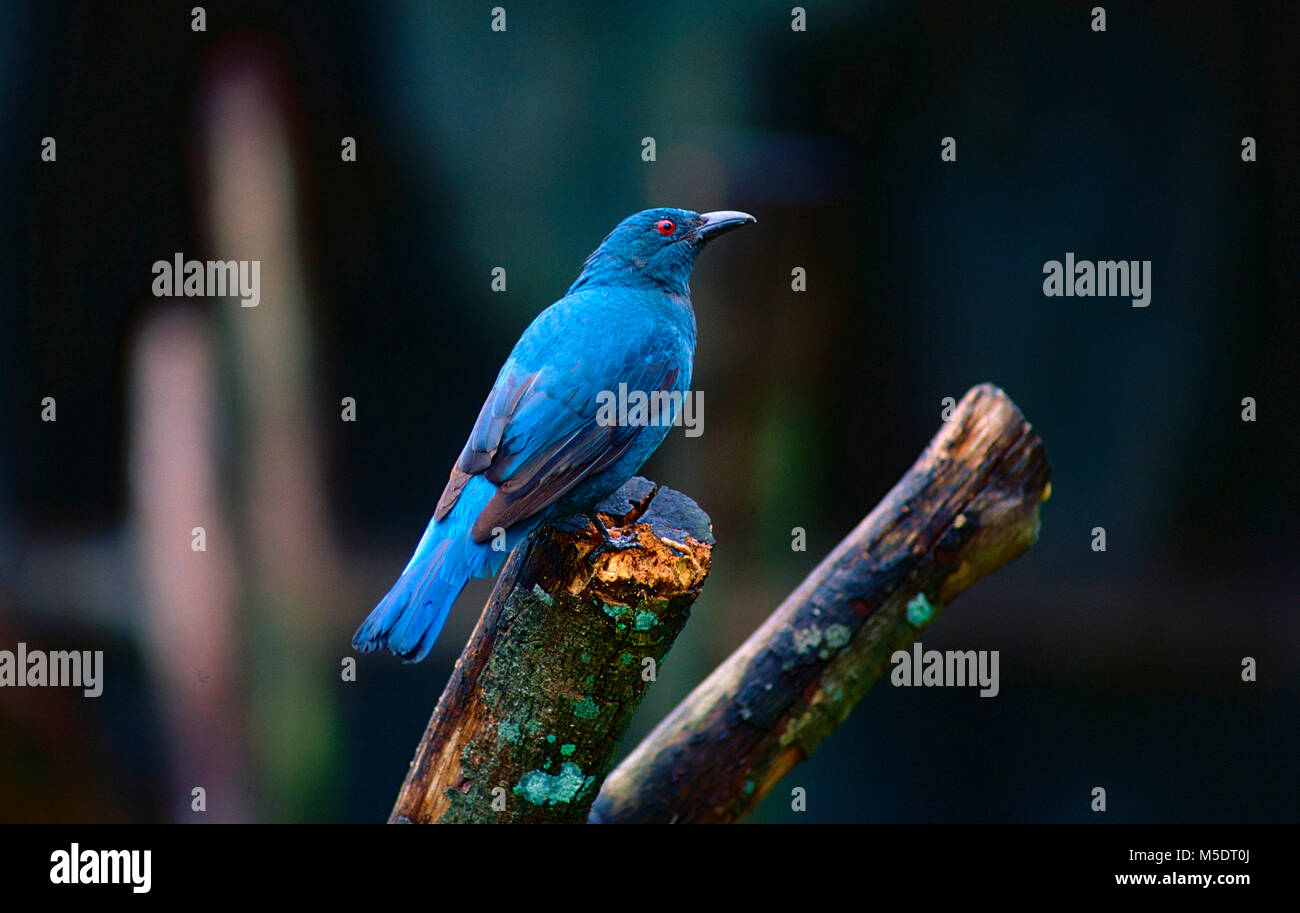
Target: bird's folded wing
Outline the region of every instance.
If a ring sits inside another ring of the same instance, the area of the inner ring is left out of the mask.
[[[589,353],[563,367],[551,363],[530,372],[511,362],[503,370],[482,409],[435,512],[435,520],[449,514],[469,478],[480,474],[496,484],[498,490],[475,520],[471,535],[475,542],[487,542],[496,526],[507,529],[553,504],[580,483],[604,470],[623,456],[644,428],[600,422],[601,392],[617,393],[618,383],[627,383],[627,391],[670,391],[678,389],[681,359],[674,346],[646,341],[637,353]]]

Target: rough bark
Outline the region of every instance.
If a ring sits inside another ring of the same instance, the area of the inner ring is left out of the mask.
[[[597,508],[613,535],[635,531],[641,546],[587,558],[600,540],[596,528],[585,521],[553,524],[538,531],[506,563],[480,620],[432,716],[391,815],[390,822],[583,822],[628,724],[661,660],[682,628],[708,573],[713,540],[709,518],[686,496],[638,477]]]
[[[888,668],[892,653],[909,646],[953,598],[984,576],[1020,555],[1038,538],[1040,503],[1050,495],[1050,467],[1040,438],[1001,389],[984,384],[970,390],[920,458],[874,510],[830,554],[747,641],[669,715],[605,781],[590,817],[593,822],[733,822],[750,810],[795,765],[808,757]]]

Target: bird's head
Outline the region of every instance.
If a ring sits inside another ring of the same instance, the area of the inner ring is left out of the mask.
[[[642,211],[625,218],[588,257],[571,291],[590,284],[648,285],[678,295],[687,295],[689,278],[699,251],[709,241],[738,226],[758,220],[744,212],[726,211],[703,213],[671,208],[657,208]]]

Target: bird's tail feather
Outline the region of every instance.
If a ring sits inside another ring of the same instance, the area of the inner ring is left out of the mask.
[[[364,653],[386,648],[407,662],[418,662],[428,655],[442,629],[451,607],[470,578],[492,576],[500,569],[510,551],[528,534],[535,524],[522,522],[511,529],[504,543],[475,543],[469,532],[471,525],[498,489],[482,476],[474,476],[469,481],[451,513],[441,520],[431,520],[408,564],[398,580],[357,631],[352,642],[354,649]]]
[[[409,565],[389,592],[370,614],[355,634],[352,642],[353,648],[365,654],[385,647],[406,662],[418,662],[427,656],[440,633],[451,607],[472,574],[464,560],[455,560],[463,556],[448,554],[452,539],[444,539],[431,549],[429,554]]]

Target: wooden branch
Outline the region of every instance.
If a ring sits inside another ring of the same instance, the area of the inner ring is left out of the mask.
[[[583,822],[645,688],[683,625],[709,571],[713,540],[709,519],[687,496],[637,477],[597,508],[613,534],[634,527],[641,547],[605,553],[592,563],[586,559],[600,540],[595,527],[586,522],[553,524],[537,532],[506,563],[480,620],[432,716],[389,819],[394,822]]]
[[[948,602],[980,578],[1019,556],[1038,538],[1039,504],[1050,495],[1050,467],[1041,441],[1009,398],[995,386],[983,385],[970,390],[921,457],[886,497],[744,644],[678,706],[605,781],[590,817],[591,822],[733,822],[749,811],[794,765],[808,757],[888,668],[892,653],[911,644]]]

